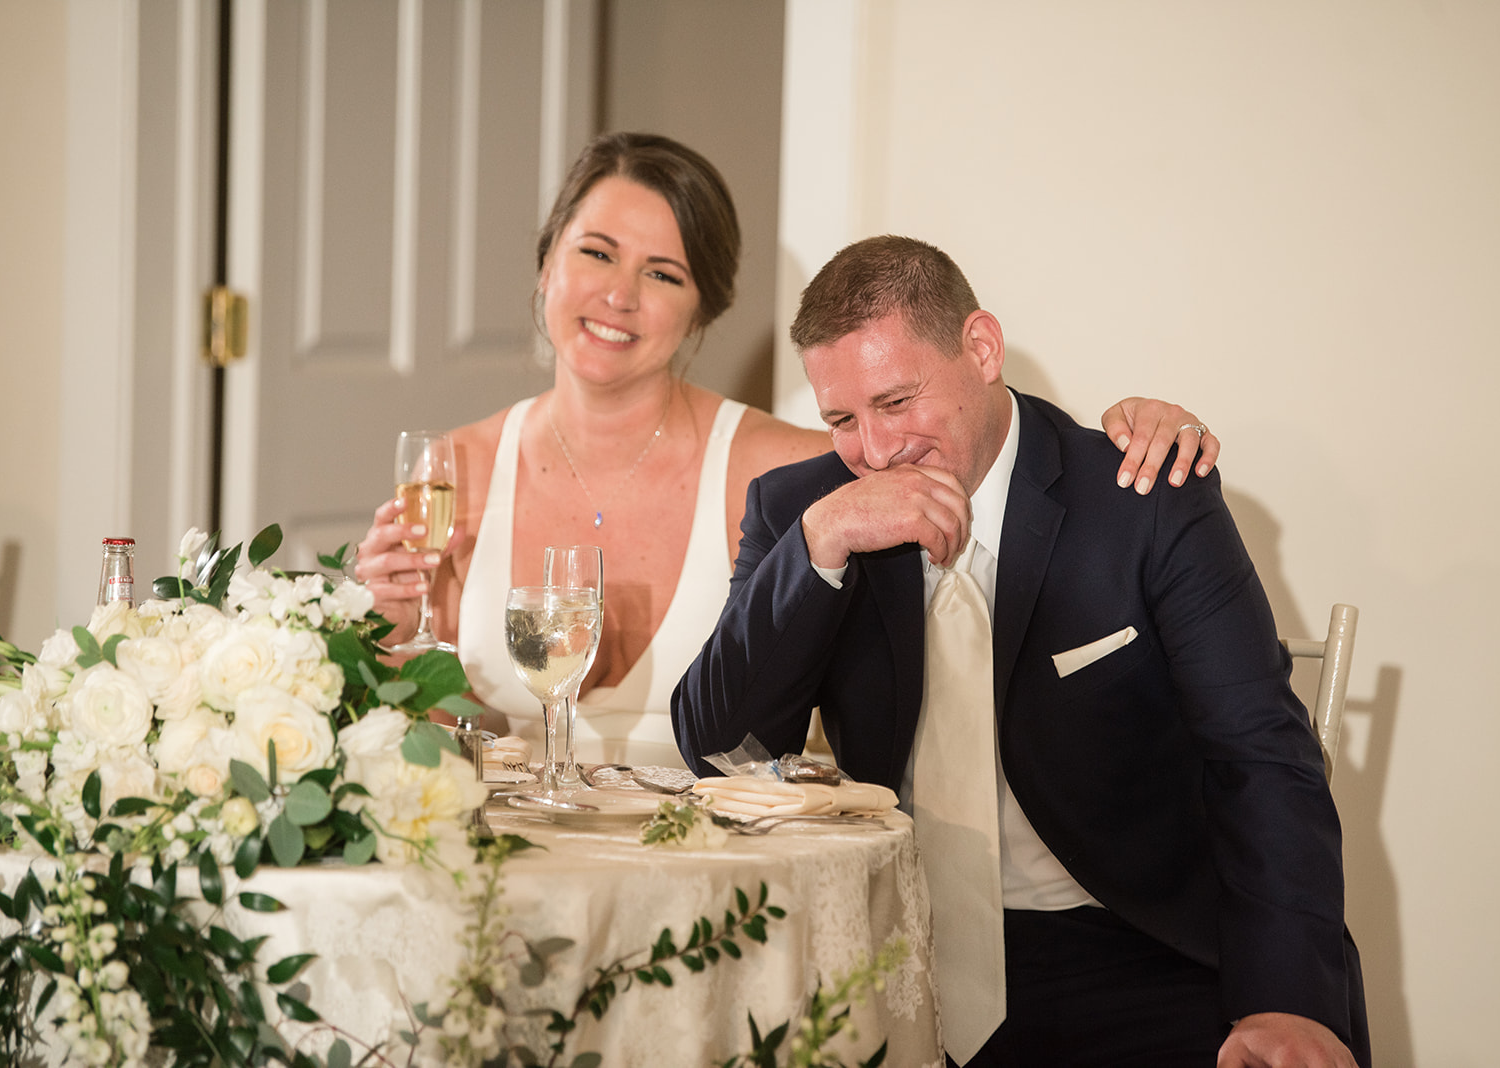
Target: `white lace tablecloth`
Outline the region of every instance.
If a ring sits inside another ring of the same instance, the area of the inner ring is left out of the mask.
[[[855,1037],[834,1046],[852,1065],[888,1040],[887,1065],[941,1065],[930,961],[929,905],[909,819],[897,811],[871,827],[784,827],[762,837],[733,835],[723,850],[697,851],[642,847],[634,824],[615,830],[581,829],[528,819],[493,819],[496,829],[524,835],[542,847],[507,860],[502,891],[509,928],[532,940],[565,935],[577,944],[553,958],[547,982],[533,990],[507,990],[506,997],[567,1011],[594,969],[653,945],[666,927],[682,945],[699,916],[720,924],[739,887],[754,899],[763,880],[787,918],[769,921],[767,945],[738,939],[745,953],[693,975],[678,964],[671,988],[638,984],[619,996],[601,1021],[584,1014],[563,1063],[582,1051],[599,1051],[606,1066],[707,1066],[751,1048],[747,1013],[753,1013],[762,1033],[801,1015],[816,984],[841,976],[894,937],[904,938],[910,952],[878,994],[852,1011]],[[301,951],[319,954],[303,975],[325,1020],[372,1045],[387,1042],[409,1026],[408,1005],[442,1000],[463,951],[467,911],[446,876],[374,865],[365,867],[263,868],[245,885],[282,900],[288,910],[274,915],[239,913],[231,926],[271,936],[260,957],[265,964]],[[0,881],[11,891],[27,858],[0,854]]]

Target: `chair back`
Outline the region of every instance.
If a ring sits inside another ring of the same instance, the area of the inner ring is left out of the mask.
[[[1332,608],[1327,637],[1323,639],[1282,638],[1281,642],[1292,657],[1319,658],[1322,664],[1316,699],[1309,709],[1313,726],[1320,740],[1327,775],[1331,781],[1336,756],[1359,609],[1348,604],[1336,604]]]

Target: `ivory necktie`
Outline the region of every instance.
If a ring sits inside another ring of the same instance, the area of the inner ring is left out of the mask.
[[[976,543],[971,539],[955,567],[942,573],[926,612],[924,694],[915,742],[912,786],[915,829],[931,895],[938,995],[946,1051],[962,1066],[976,1053],[1005,1017],[1005,1002],[995,708],[991,625],[985,597],[970,571]]]

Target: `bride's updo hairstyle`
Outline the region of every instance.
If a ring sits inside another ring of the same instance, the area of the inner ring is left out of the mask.
[[[708,326],[732,304],[741,237],[736,212],[726,184],[716,168],[699,153],[665,136],[640,133],[609,133],[596,138],[586,146],[570,170],[538,237],[537,268],[540,273],[557,235],[568,225],[582,200],[599,180],[618,175],[655,192],[667,201],[675,217],[699,299],[694,321],[695,330]]]

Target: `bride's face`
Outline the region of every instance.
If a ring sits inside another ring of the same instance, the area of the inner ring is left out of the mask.
[[[550,252],[541,279],[547,333],[562,366],[579,376],[604,385],[664,371],[696,320],[699,298],[676,221],[668,202],[657,193],[628,179],[613,176],[600,180],[581,201]]]

